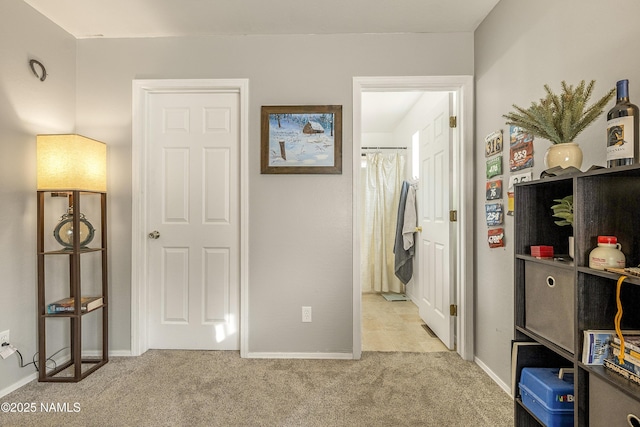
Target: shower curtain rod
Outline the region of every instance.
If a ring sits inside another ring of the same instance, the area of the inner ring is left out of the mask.
[[[367,149],[407,149],[407,147],[397,147],[387,146],[385,147],[382,146],[378,147],[362,147],[360,148],[364,150]]]
[[[385,150],[389,149],[389,150],[393,149],[400,150],[405,150],[408,148],[406,147],[393,147],[387,146],[389,147],[361,147],[361,150]],[[361,156],[366,156],[366,154],[362,152]]]

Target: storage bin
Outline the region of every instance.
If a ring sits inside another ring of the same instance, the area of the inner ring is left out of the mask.
[[[573,374],[566,374],[559,379],[560,368],[523,368],[519,385],[522,402],[534,415],[548,427],[574,427],[574,397]]]
[[[590,374],[589,377],[589,425],[594,426],[609,426],[613,427],[620,426],[640,426],[640,403],[636,400],[610,385],[604,380],[595,375]],[[617,374],[611,373],[609,374],[614,376]]]
[[[534,332],[565,349],[573,353],[574,349],[574,277],[573,270],[542,263],[527,261],[525,265],[525,328]]]

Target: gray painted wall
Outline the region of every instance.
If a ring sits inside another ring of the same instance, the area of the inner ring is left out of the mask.
[[[560,91],[560,82],[564,80],[573,85],[582,80],[596,79],[594,99],[599,98],[621,78],[630,79],[630,98],[635,104],[640,104],[640,56],[636,53],[640,30],[638,23],[640,3],[634,0],[575,0],[553,1],[501,0],[475,32],[476,128],[476,247],[476,357],[483,362],[508,385],[510,376],[510,341],[513,336],[513,243],[514,239],[513,218],[507,216],[505,228],[507,247],[499,249],[489,249],[486,240],[487,228],[484,221],[485,159],[482,144],[486,135],[497,129],[505,129],[505,137],[509,134],[502,115],[510,111],[512,104],[526,106],[544,96],[543,84],[547,83],[556,91]],[[583,171],[592,165],[604,166],[605,152],[605,119],[601,117],[577,139],[584,153]],[[547,140],[534,140],[535,160],[533,175],[539,177],[542,170],[544,153],[550,145]],[[504,154],[503,165],[508,164],[508,149]],[[504,184],[508,184],[509,172],[503,175]]]
[[[0,331],[10,330],[12,342],[30,362],[37,349],[36,282],[36,192],[35,135],[41,133],[68,133],[74,131],[75,111],[75,70],[76,42],[74,38],[40,15],[22,1],[0,0],[0,224]],[[16,355],[0,361],[0,392],[9,385],[20,381],[36,371],[32,366],[20,370]],[[29,59],[37,59],[45,65],[49,76],[43,83],[31,73]]]
[[[109,143],[110,257],[112,349],[128,351],[130,343],[131,124],[131,80],[136,79],[171,78],[248,78],[250,83],[249,127],[250,205],[249,352],[352,352],[352,77],[361,76],[473,74],[473,34],[418,35],[243,36],[104,40],[88,39],[78,41],[77,122],[79,131]],[[343,174],[331,176],[298,175],[294,176],[260,175],[259,170],[260,146],[260,106],[265,105],[343,104]],[[299,319],[302,305],[313,306],[313,324],[302,324]]]

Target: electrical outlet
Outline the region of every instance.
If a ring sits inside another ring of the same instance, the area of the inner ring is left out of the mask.
[[[10,343],[10,330],[7,330],[0,332],[0,346],[4,343]]]
[[[302,322],[309,323],[307,322],[312,322],[312,308],[309,306],[303,306],[302,309]]]

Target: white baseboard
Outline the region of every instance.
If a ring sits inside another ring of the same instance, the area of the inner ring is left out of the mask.
[[[249,352],[246,358],[277,359],[332,359],[351,360],[354,358],[353,353],[296,353],[264,352]]]
[[[475,356],[474,361],[496,384],[497,384],[511,397],[513,397],[511,391],[511,386],[500,379],[486,364],[476,357]]]
[[[32,381],[38,378],[38,374],[39,373],[35,372],[6,387],[0,391],[0,398],[1,398],[18,389],[22,387]]]
[[[109,356],[112,357],[132,357],[132,353],[131,350],[112,350],[114,351],[109,351]]]
[[[132,354],[130,350],[113,350],[108,353],[109,357],[127,357],[132,356]],[[82,356],[91,357],[99,357],[103,354],[100,350],[97,350],[93,351],[84,351],[82,352]]]
[[[1,398],[31,382],[38,379],[38,372],[30,374],[14,383],[0,390],[0,398]],[[132,354],[130,350],[117,350],[113,351],[109,351],[109,357],[128,357]],[[62,354],[54,359],[57,365],[64,363],[69,360],[67,355]],[[88,357],[97,357],[101,356],[101,351],[86,351],[81,354]]]

